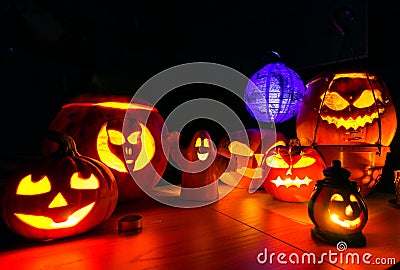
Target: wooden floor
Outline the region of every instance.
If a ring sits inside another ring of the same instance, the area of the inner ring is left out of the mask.
[[[286,203],[274,199],[262,189],[250,194],[246,189],[235,188],[227,195],[213,204],[196,208],[179,208],[162,204],[149,197],[118,205],[113,216],[91,231],[81,235],[53,241],[39,242],[25,239],[12,233],[5,227],[0,228],[0,269],[119,269],[247,269],[388,269],[392,264],[379,265],[373,264],[376,259],[389,261],[393,257],[398,263],[400,259],[400,210],[390,205],[387,200],[394,198],[392,194],[372,192],[366,200],[369,212],[369,220],[363,231],[368,241],[365,248],[349,248],[342,254],[357,253],[360,257],[360,263],[345,263],[344,256],[341,264],[338,250],[333,246],[326,245],[311,238],[310,231],[313,227],[307,212],[307,203]],[[118,233],[118,219],[128,214],[137,214],[143,216],[143,230],[137,233]],[[288,261],[286,265],[279,263],[276,255],[264,264],[260,264],[257,259],[265,261],[265,254],[269,257],[273,252],[286,254],[282,261]],[[316,254],[316,264],[301,263],[302,255]],[[322,253],[328,253],[329,249],[336,254],[337,263],[327,257],[319,263]],[[367,252],[371,253],[370,265],[363,263],[361,256]],[[289,258],[296,258],[296,253],[300,259],[300,264],[290,263]],[[164,186],[157,187],[162,194]],[[221,183],[221,190],[227,187]],[[170,194],[167,196],[179,196],[179,194]]]

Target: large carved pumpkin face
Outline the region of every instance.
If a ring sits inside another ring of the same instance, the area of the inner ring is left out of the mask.
[[[265,190],[275,198],[283,201],[292,202],[308,202],[317,180],[323,178],[323,169],[325,168],[325,164],[322,158],[316,150],[310,147],[292,146],[287,146],[285,147],[278,147],[270,151],[266,157],[264,166],[270,168],[268,173],[265,178],[264,185]]]
[[[102,94],[82,94],[64,105],[62,109],[53,120],[49,128],[64,132],[74,138],[81,153],[101,161],[111,169],[118,183],[119,194],[118,201],[128,201],[145,196],[144,190],[151,190],[160,180],[168,163],[168,147],[162,147],[162,138],[166,137],[168,131],[164,124],[164,120],[155,108],[143,101],[139,100],[135,103],[131,102],[131,97]],[[54,151],[54,146],[45,141],[43,147],[43,153],[46,155]]]
[[[249,130],[233,132],[221,140],[218,145],[218,153],[231,160],[225,173],[221,176],[220,180],[226,184],[240,188],[257,188],[262,187],[262,183],[264,180],[264,173],[261,165],[264,155],[268,150],[278,145],[285,145],[286,139],[283,134],[270,130],[247,129]]]
[[[28,238],[41,239],[52,239],[70,236],[84,232],[94,227],[110,216],[117,202],[117,184],[110,170],[104,165],[99,162],[77,154],[56,153],[31,165],[16,176],[11,183],[4,195],[4,207],[2,214],[8,226],[13,230]]]
[[[362,143],[375,144],[380,142],[385,146],[389,145],[394,136],[396,128],[396,115],[392,101],[385,83],[377,76],[359,72],[352,72],[350,73],[335,73],[331,79],[327,77],[319,76],[312,80],[307,85],[307,89],[299,112],[297,116],[296,125],[297,134],[303,145],[310,145],[314,139],[314,133],[317,127],[315,142],[319,145],[332,145],[357,144]],[[379,120],[382,124],[379,128]],[[381,133],[378,131],[381,127]]]
[[[367,123],[371,124],[379,117],[378,113],[382,114],[385,110],[384,105],[389,102],[388,96],[384,96],[381,89],[371,89],[365,73],[351,73],[349,74],[336,74],[330,84],[327,91],[320,96],[322,107],[320,115],[322,120],[334,125],[338,129],[342,127],[347,130],[353,129],[354,130],[365,127]],[[371,76],[368,80],[376,81],[375,76]]]
[[[155,153],[155,144],[154,139],[147,127],[140,123],[134,119],[113,119],[103,124],[98,134],[97,141],[97,150],[100,160],[109,167],[119,172],[129,174],[130,172],[139,171],[149,164]]]

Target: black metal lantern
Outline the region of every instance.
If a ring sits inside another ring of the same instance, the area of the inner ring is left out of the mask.
[[[334,160],[331,167],[324,169],[323,172],[325,179],[317,181],[308,205],[308,214],[315,226],[311,231],[313,237],[329,244],[335,245],[340,241],[344,241],[350,247],[366,246],[366,239],[362,231],[368,219],[368,211],[364,200],[359,191],[360,191],[357,182],[348,180],[351,174],[348,170],[341,167],[341,162],[338,160]]]

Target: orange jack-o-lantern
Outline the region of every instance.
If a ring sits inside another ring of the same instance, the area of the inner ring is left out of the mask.
[[[302,145],[309,145],[313,144],[322,145],[342,145],[365,144],[380,144],[387,146],[391,143],[396,131],[397,122],[395,108],[386,85],[384,81],[379,77],[375,75],[363,72],[338,72],[331,75],[323,74],[317,76],[309,82],[299,111],[297,115],[296,124],[297,135],[300,140]]]
[[[367,207],[359,191],[359,187],[355,181],[351,181],[347,178],[351,175],[348,170],[341,168],[341,164],[339,160],[335,160],[332,167],[326,168],[324,171],[325,179],[317,181],[308,206],[309,216],[316,228],[312,231],[314,235],[323,240],[335,244],[339,241],[345,241],[350,246],[360,246],[365,245],[365,238],[362,234],[362,230],[366,224],[368,217],[368,212]]]
[[[270,169],[265,177],[264,186],[265,190],[273,197],[280,200],[290,202],[308,202],[317,180],[323,177],[322,171],[326,167],[323,159],[319,153],[314,149],[310,147],[303,147],[299,144],[297,139],[289,141],[289,146],[279,146],[271,150],[266,157],[264,166]]]
[[[50,155],[36,160],[25,168],[21,169],[9,183],[3,193],[3,205],[1,212],[4,221],[10,229],[27,238],[43,240],[67,237],[85,232],[95,227],[111,215],[117,203],[118,192],[116,180],[108,167],[96,160],[79,154],[76,149],[73,139],[58,132],[49,132],[49,138],[59,143],[59,149]]]
[[[239,188],[253,189],[262,187],[262,183],[264,180],[264,175],[262,166],[260,166],[265,153],[270,149],[278,145],[286,145],[286,139],[284,135],[273,130],[265,129],[249,129],[245,130],[232,132],[222,138],[218,145],[217,150],[219,154],[231,160],[226,171],[219,179],[225,184]]]
[[[111,169],[118,183],[119,201],[129,201],[144,196],[146,190],[151,190],[160,180],[168,163],[168,147],[164,147],[167,154],[163,154],[162,139],[168,132],[167,127],[163,128],[164,120],[155,108],[144,101],[140,100],[131,103],[131,97],[106,94],[94,94],[86,93],[75,98],[66,104],[51,122],[50,129],[62,131],[72,137],[75,141],[82,154],[100,160]],[[54,151],[54,146],[47,139],[44,143],[43,150],[44,154]]]

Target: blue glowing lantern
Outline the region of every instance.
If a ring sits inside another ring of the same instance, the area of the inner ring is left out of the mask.
[[[259,121],[264,122],[270,122],[281,123],[297,115],[302,97],[303,97],[305,90],[304,84],[299,75],[280,61],[274,63],[269,63],[251,77],[244,93],[244,98],[247,109],[252,116]]]

